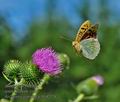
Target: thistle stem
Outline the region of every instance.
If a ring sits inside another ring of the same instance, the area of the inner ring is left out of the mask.
[[[72,102],[81,102],[83,100],[84,96],[84,94],[82,93],[78,95],[78,97]]]
[[[20,82],[17,81],[15,77],[15,84],[14,91],[12,93],[10,100],[10,102],[13,102],[16,94],[17,94],[17,90],[18,91],[20,86],[21,86],[24,81],[23,77]]]
[[[100,98],[99,97],[94,95],[94,96],[85,97],[84,99],[87,100],[92,100]]]
[[[33,93],[32,94],[31,98],[30,98],[29,102],[34,102],[35,98],[40,90],[42,90],[43,86],[49,79],[50,78],[48,74],[45,74],[43,77],[43,78],[38,86],[37,85]]]

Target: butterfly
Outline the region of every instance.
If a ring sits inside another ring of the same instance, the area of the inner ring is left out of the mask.
[[[96,24],[92,25],[90,21],[88,20],[84,22],[80,27],[77,33],[76,37],[74,41],[72,41],[72,45],[74,49],[75,49],[78,54],[80,54],[82,51],[83,56],[87,58],[93,60],[91,59],[95,59],[95,57],[99,54],[100,48],[100,44],[97,38],[97,36],[98,24]]]

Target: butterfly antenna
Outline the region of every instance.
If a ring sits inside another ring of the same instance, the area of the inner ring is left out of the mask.
[[[68,41],[72,42],[72,40],[64,36],[60,36],[60,38]]]

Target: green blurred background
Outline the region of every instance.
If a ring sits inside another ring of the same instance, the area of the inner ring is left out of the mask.
[[[9,83],[4,79],[2,74],[3,66],[6,61],[10,59],[18,59],[24,61],[31,58],[32,53],[39,48],[51,46],[58,52],[66,53],[70,58],[70,70],[65,70],[61,76],[53,78],[46,86],[42,92],[39,94],[44,96],[40,100],[36,100],[36,102],[66,102],[70,99],[74,99],[77,95],[77,94],[74,88],[80,81],[97,74],[103,75],[105,81],[104,85],[100,88],[99,92],[100,98],[93,102],[119,102],[120,98],[120,73],[119,69],[120,65],[120,9],[120,0],[71,0],[67,1],[63,0],[21,0],[1,0],[0,6],[0,98],[5,98],[4,88],[5,90],[5,85]],[[67,38],[74,39],[77,31],[81,23],[88,19],[94,23],[99,23],[98,38],[100,42],[101,46],[101,50],[99,55],[92,61],[87,59],[82,56],[77,56],[71,45],[71,42],[60,38],[62,36],[66,36]],[[27,102],[23,99],[19,99],[15,102]]]

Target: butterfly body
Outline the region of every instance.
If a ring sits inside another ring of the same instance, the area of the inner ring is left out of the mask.
[[[98,24],[96,24],[92,25],[90,21],[88,20],[84,22],[79,29],[77,35],[75,39],[72,43],[73,48],[75,49],[78,54],[80,54],[81,50],[82,51],[84,56],[89,59],[94,59],[97,55],[99,53],[100,47],[100,45],[97,39],[97,34]],[[92,56],[93,54],[93,57],[89,57],[85,56],[88,55],[90,53]],[[99,49],[98,47],[99,50],[97,50],[93,50],[94,47],[97,48],[98,45]],[[88,51],[86,52],[86,49]],[[96,51],[98,52],[96,53],[95,51]],[[93,46],[93,47],[89,47],[92,46]],[[92,49],[93,51],[91,52]],[[85,54],[87,53],[88,53],[88,54]],[[88,45],[90,46],[87,46]]]

